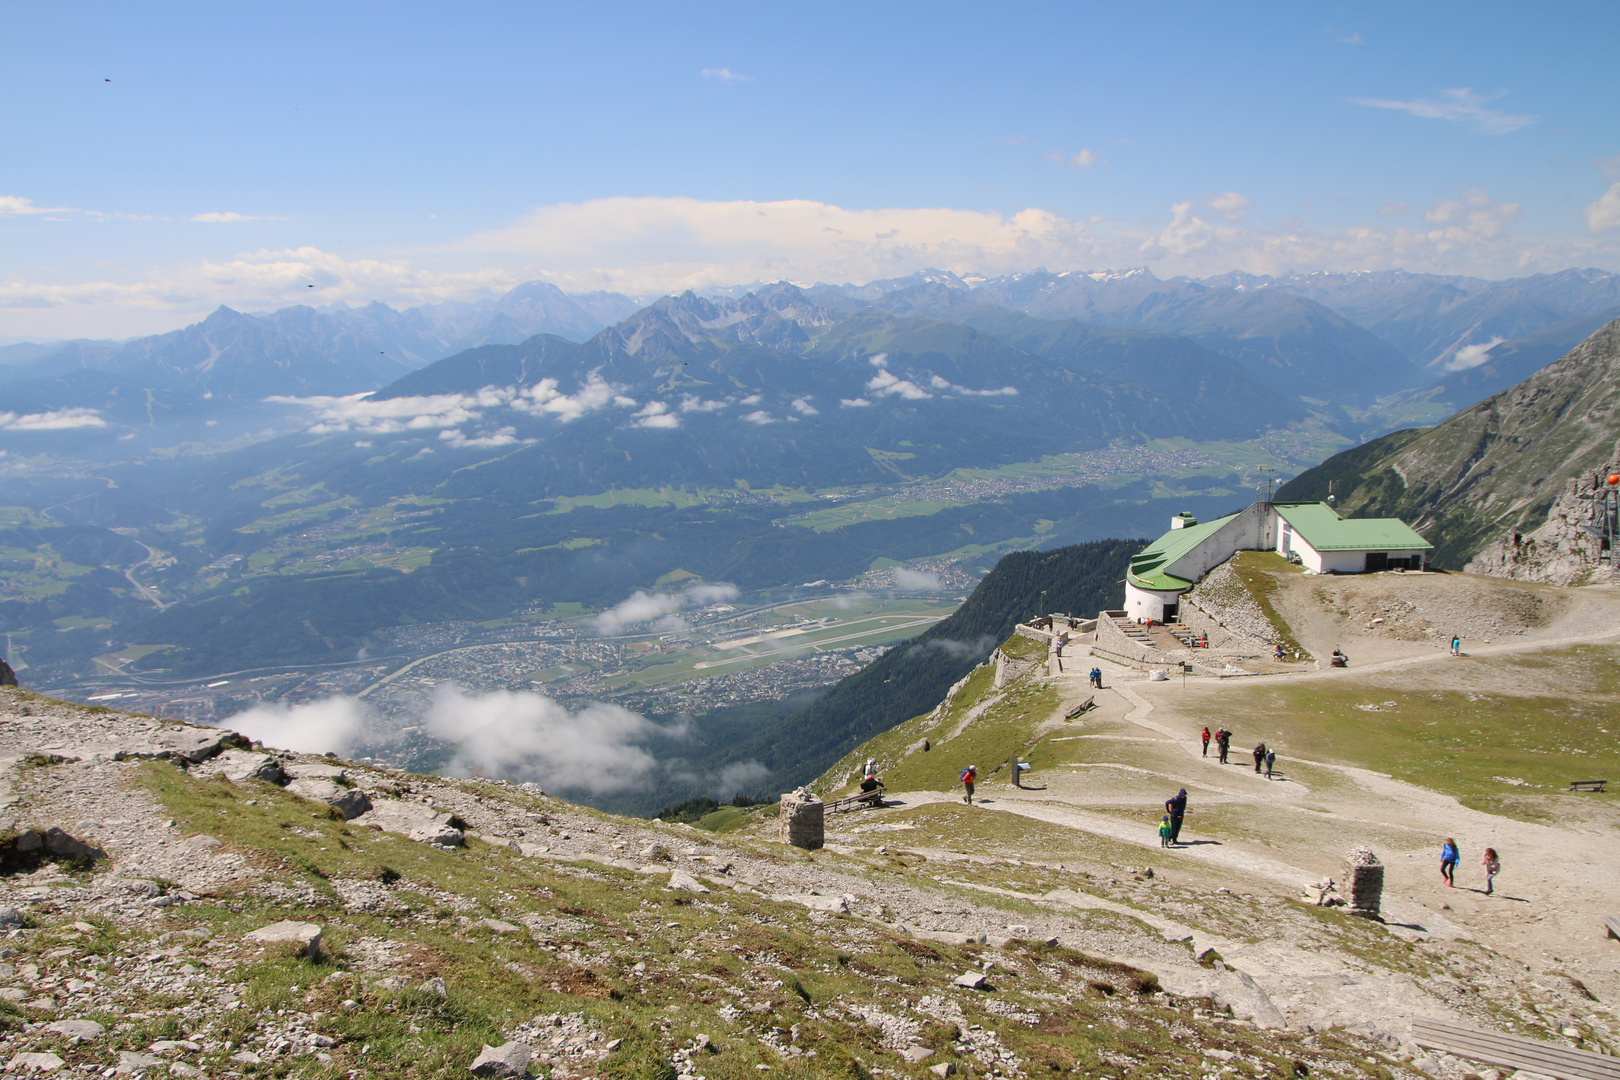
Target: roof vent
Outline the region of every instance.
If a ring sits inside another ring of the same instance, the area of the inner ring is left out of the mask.
[[[1196,517],[1189,512],[1183,512],[1171,518],[1170,530],[1177,530],[1194,526],[1198,524]]]

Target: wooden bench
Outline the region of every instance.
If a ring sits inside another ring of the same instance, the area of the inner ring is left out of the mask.
[[[861,809],[882,807],[886,788],[881,784],[874,789],[827,802],[824,807],[824,812],[839,813]]]
[[[1438,1021],[1418,1019],[1412,1025],[1413,1039],[1420,1046],[1439,1050],[1478,1062],[1537,1073],[1565,1080],[1620,1080],[1620,1058],[1529,1039],[1476,1030]]]
[[[1606,780],[1571,781],[1568,791],[1582,791],[1602,793],[1606,791]]]
[[[1065,720],[1072,720],[1094,706],[1095,698],[1093,696],[1087,698],[1081,703],[1065,715]]]
[[[1603,920],[1607,933],[1607,938],[1611,938],[1620,939],[1620,919],[1609,917],[1605,917]]]

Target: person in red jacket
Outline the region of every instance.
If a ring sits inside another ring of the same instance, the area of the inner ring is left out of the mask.
[[[1201,736],[1203,756],[1207,757],[1209,745],[1211,740],[1211,733],[1207,725],[1202,728]]]
[[[964,801],[971,805],[973,799],[974,787],[976,780],[976,767],[970,764],[961,774],[960,781],[965,789]]]

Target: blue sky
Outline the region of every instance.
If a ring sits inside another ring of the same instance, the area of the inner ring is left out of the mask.
[[[1395,267],[1496,277],[1576,265],[1620,269],[1620,78],[1612,62],[1620,5],[953,4],[226,4],[98,5],[7,2],[0,58],[0,336],[123,336],[181,326],[222,302],[250,310],[301,301],[410,303],[485,295],[531,277],[642,294],[763,279],[864,280],[936,264],[963,272],[1149,265],[1159,274]]]

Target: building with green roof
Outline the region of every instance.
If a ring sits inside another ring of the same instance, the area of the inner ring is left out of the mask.
[[[1333,574],[1423,568],[1432,545],[1399,519],[1346,519],[1327,503],[1283,503],[1257,502],[1244,510],[1202,523],[1186,512],[1171,519],[1171,529],[1132,558],[1126,580],[1125,615],[1138,620],[1176,621],[1181,595],[1240,550],[1273,550],[1301,564],[1308,572]]]

